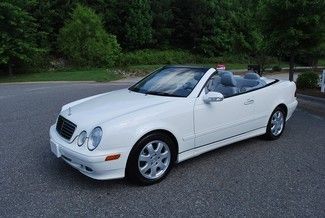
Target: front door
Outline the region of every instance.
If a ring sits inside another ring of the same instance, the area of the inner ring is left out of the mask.
[[[206,103],[203,100],[204,90],[197,99],[195,103],[194,110],[195,138],[195,146],[199,147],[211,144],[212,143],[221,141],[236,136],[243,134],[252,130],[256,127],[252,119],[253,116],[252,113],[254,105],[254,92],[247,93],[233,96],[225,98],[223,101]]]

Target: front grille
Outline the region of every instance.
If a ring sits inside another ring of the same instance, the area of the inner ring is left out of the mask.
[[[68,140],[70,140],[76,128],[76,125],[70,121],[66,119],[60,115],[58,118],[56,128],[57,132],[64,138]]]

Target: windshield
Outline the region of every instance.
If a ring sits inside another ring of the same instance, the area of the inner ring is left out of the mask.
[[[136,84],[128,89],[132,91],[146,94],[167,96],[182,97],[186,97],[192,92],[195,87],[207,70],[208,69],[202,68],[178,67],[167,67],[158,70],[154,72]]]

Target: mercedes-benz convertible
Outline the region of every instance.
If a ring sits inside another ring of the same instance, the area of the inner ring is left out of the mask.
[[[238,77],[227,71],[219,71],[211,68],[184,66],[165,66],[155,71],[134,85],[129,88],[105,93],[75,101],[63,106],[55,124],[50,129],[50,144],[51,150],[54,154],[84,174],[92,178],[100,180],[121,178],[126,177],[134,181],[144,184],[151,184],[161,181],[169,172],[174,164],[226,145],[249,138],[262,135],[266,138],[272,140],[278,139],[284,131],[286,123],[293,113],[297,105],[297,101],[295,96],[296,86],[294,82],[266,78],[250,72]]]

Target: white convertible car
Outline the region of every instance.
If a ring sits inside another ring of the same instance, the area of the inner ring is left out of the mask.
[[[50,142],[51,150],[54,154],[84,174],[92,178],[102,180],[126,177],[143,184],[151,184],[162,180],[168,173],[174,164],[196,156],[208,151],[245,139],[261,135],[269,139],[278,139],[284,130],[286,122],[292,115],[297,105],[295,94],[296,88],[295,83],[262,77],[254,73],[248,73],[243,76],[235,76],[230,72],[200,67],[178,66],[167,66],[157,70],[129,88],[101,94],[76,101],[63,106],[55,124],[50,129]]]

